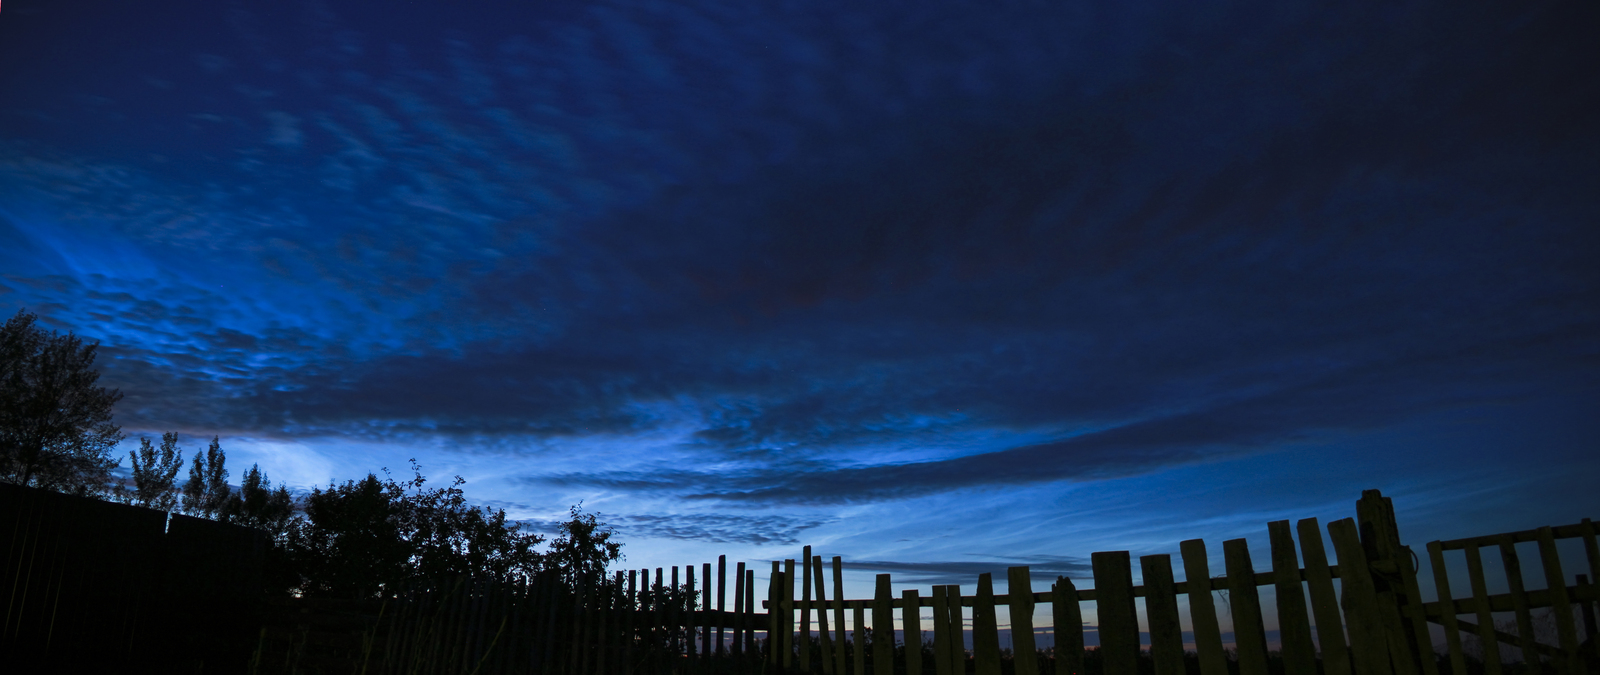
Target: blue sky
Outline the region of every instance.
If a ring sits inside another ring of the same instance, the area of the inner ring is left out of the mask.
[[[1444,2],[1303,5],[1074,2],[173,2],[152,6],[94,0],[12,0],[0,15],[0,314],[28,308],[47,326],[100,340],[103,382],[125,392],[115,417],[133,439],[175,429],[191,451],[220,434],[236,475],[252,462],[299,490],[418,460],[429,477],[465,476],[469,497],[546,527],[579,501],[620,528],[631,567],[794,557],[803,544],[926,584],[1023,562],[1053,573],[1083,573],[1090,551],[1175,552],[1179,539],[1248,537],[1263,557],[1267,520],[1348,517],[1363,488],[1394,496],[1408,543],[1564,523],[1598,512],[1600,327],[1600,80],[1595,8],[1581,2],[1463,8]]]

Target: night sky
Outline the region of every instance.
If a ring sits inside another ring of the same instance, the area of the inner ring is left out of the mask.
[[[235,480],[253,462],[297,491],[419,461],[430,479],[464,476],[468,497],[548,530],[576,502],[617,526],[631,567],[796,557],[803,544],[925,586],[1019,564],[1085,578],[1090,551],[1176,552],[1178,540],[1205,536],[1220,564],[1221,540],[1247,535],[1263,569],[1267,520],[1350,517],[1363,488],[1393,496],[1407,543],[1575,522],[1600,508],[1600,6],[1592,2],[1092,2],[445,0],[364,2],[7,0],[0,16],[0,314],[35,311],[44,326],[99,340],[102,383],[125,392],[115,417],[130,437],[180,431],[187,456],[220,434]]]

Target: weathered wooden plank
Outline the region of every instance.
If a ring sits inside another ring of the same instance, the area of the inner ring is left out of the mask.
[[[727,598],[727,566],[726,555],[719,555],[717,566],[716,609],[719,618],[716,625],[715,652],[719,654],[727,653],[728,649],[726,640],[727,636],[726,602]]]
[[[1016,675],[1038,675],[1038,654],[1033,632],[1033,616],[1035,605],[1029,568],[1025,566],[1008,567],[1008,597],[1012,634],[1014,671]]]
[[[1430,641],[1425,631],[1418,637],[1415,624],[1406,621],[1401,609],[1408,604],[1406,583],[1402,568],[1410,570],[1410,553],[1402,550],[1391,499],[1382,496],[1379,490],[1365,490],[1356,504],[1360,540],[1366,553],[1381,623],[1396,675],[1435,675]]]
[[[1584,670],[1570,601],[1568,595],[1563,572],[1551,527],[1540,527],[1539,550],[1551,605],[1556,623],[1559,644],[1566,657],[1562,668],[1572,675],[1583,675]]]
[[[1186,592],[1189,597],[1192,623],[1201,675],[1229,675],[1228,661],[1224,650],[1213,595],[1213,581],[1210,576],[1208,558],[1204,541],[1200,539],[1180,541],[1180,551],[1184,564],[1186,579]]]
[[[1398,561],[1400,574],[1403,584],[1405,607],[1410,616],[1410,637],[1413,643],[1412,647],[1420,663],[1423,675],[1439,675],[1436,655],[1433,649],[1430,629],[1425,618],[1423,608],[1424,602],[1419,588],[1418,575],[1421,560],[1408,545],[1398,548],[1401,557]]]
[[[973,607],[973,643],[975,675],[1000,675],[1000,660],[998,628],[991,573],[981,573],[979,577],[978,586]]]
[[[1144,555],[1140,559],[1145,595],[1146,614],[1150,637],[1150,650],[1155,669],[1155,675],[1184,675],[1185,669],[1182,633],[1170,555]]]
[[[1269,523],[1269,536],[1280,637],[1286,675],[1317,675],[1315,648],[1312,642],[1310,620],[1301,579],[1299,559],[1288,519]]]
[[[713,629],[713,623],[720,626],[723,621],[720,614],[713,615],[713,611],[716,606],[713,597],[713,586],[711,574],[711,563],[703,563],[702,569],[704,584],[702,608],[705,619],[702,623],[702,662],[708,665],[715,651],[712,645]]]
[[[799,644],[798,665],[802,673],[811,673],[810,651],[810,601],[812,596],[811,557],[811,546],[803,546],[803,555],[799,562],[803,568],[802,575],[802,604],[800,609]]]
[[[1305,567],[1304,571],[1309,592],[1322,661],[1323,675],[1351,675],[1351,668],[1340,609],[1332,582],[1332,576],[1317,519],[1307,518],[1296,522]]]
[[[1469,544],[1465,548],[1468,566],[1469,580],[1476,606],[1477,633],[1483,653],[1483,663],[1486,675],[1501,675],[1502,667],[1498,644],[1491,612],[1481,554],[1479,547],[1475,544]]]
[[[1533,628],[1530,608],[1526,594],[1525,585],[1518,554],[1510,537],[1502,536],[1499,545],[1503,564],[1508,582],[1508,589],[1511,596],[1519,637],[1525,640],[1533,640],[1535,635]],[[1537,665],[1543,662],[1536,649],[1520,649],[1524,662],[1531,665]]]
[[[932,586],[933,620],[934,639],[933,656],[935,675],[952,675],[949,643],[951,630],[950,626],[948,609],[946,605],[947,598],[946,586]]]
[[[1595,602],[1587,600],[1580,601],[1581,609],[1581,614],[1584,620],[1586,644],[1590,646],[1590,658],[1600,658],[1600,626],[1597,626],[1597,618],[1594,609]],[[1591,597],[1595,591],[1588,576],[1580,573],[1576,578],[1577,586],[1582,598]]]
[[[865,621],[865,607],[859,604],[852,606],[854,625],[853,661],[855,675],[866,675],[866,656],[868,644]]]
[[[783,641],[781,635],[783,628],[780,623],[782,619],[781,605],[783,577],[782,561],[772,561],[767,596],[767,631],[765,643],[766,657],[765,659],[771,670],[781,672],[781,654]]]
[[[745,574],[745,585],[746,589],[745,602],[745,612],[748,617],[754,617],[754,594],[755,582],[753,569],[746,569]],[[754,666],[756,660],[748,657],[756,653],[756,642],[754,634],[756,621],[752,620],[746,620],[746,627],[745,638],[747,642],[745,651],[747,655],[746,662]]]
[[[1105,675],[1137,675],[1137,663],[1140,647],[1132,580],[1130,554],[1125,551],[1091,553],[1091,561],[1095,583],[1099,639]]]
[[[946,585],[948,595],[946,605],[952,629],[951,634],[953,639],[949,643],[951,663],[953,672],[960,675],[965,673],[968,659],[965,634],[966,630],[960,585]]]
[[[782,631],[780,664],[783,672],[788,672],[793,668],[795,661],[795,619],[794,615],[795,585],[796,578],[795,571],[796,561],[792,559],[784,559],[784,580],[781,589],[781,608],[782,616],[779,626]]]
[[[1246,540],[1241,538],[1224,541],[1224,556],[1228,575],[1229,603],[1233,621],[1234,635],[1238,658],[1239,675],[1267,675],[1267,651],[1263,621],[1253,567]]]
[[[1454,601],[1442,548],[1438,540],[1426,544],[1434,580],[1436,593],[1443,609],[1440,622],[1445,632],[1447,650],[1451,663],[1452,673],[1466,673],[1466,665],[1459,632],[1458,617],[1454,608]]]
[[[1070,578],[1060,575],[1053,586],[1051,597],[1055,663],[1055,675],[1084,675],[1084,641],[1079,594]]]
[[[824,582],[824,570],[821,556],[814,556],[811,561],[817,601],[819,606],[817,613],[821,663],[823,675],[835,675],[835,666],[833,652],[833,640],[829,631],[826,588]],[[834,593],[838,594],[837,587]]]
[[[842,560],[841,556],[833,556],[832,561],[832,573],[835,592],[834,605],[834,617],[836,625],[836,639],[838,648],[835,654],[835,667],[838,675],[845,675],[847,671],[846,663],[849,649],[846,638],[845,613],[845,598],[843,581]]]
[[[735,657],[742,657],[744,653],[745,639],[745,632],[747,628],[747,618],[749,614],[745,609],[745,597],[749,591],[745,583],[745,562],[737,562],[735,571],[734,610],[735,612],[731,651]]]
[[[919,592],[915,589],[908,589],[902,592],[902,620],[906,670],[907,675],[922,675],[922,631]]]
[[[685,573],[686,579],[685,590],[688,596],[687,609],[683,622],[685,628],[686,640],[683,651],[690,657],[686,660],[691,664],[695,662],[697,630],[696,616],[694,611],[698,603],[695,568],[693,564],[685,566]]]
[[[893,673],[895,642],[895,632],[893,618],[893,599],[890,574],[877,574],[874,599],[872,610],[873,634],[872,644],[873,648],[873,672],[878,673]]]
[[[1354,519],[1346,518],[1326,525],[1338,559],[1346,626],[1349,632],[1353,666],[1356,675],[1391,675],[1392,671],[1386,634],[1382,628],[1383,619],[1377,604],[1376,593]]]

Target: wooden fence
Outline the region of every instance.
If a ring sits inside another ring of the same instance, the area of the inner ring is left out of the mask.
[[[0,667],[7,672],[103,672],[186,671],[227,672],[242,669],[257,630],[263,555],[270,543],[256,530],[162,512],[0,483],[0,585],[4,615],[0,623]]]
[[[1515,672],[1600,673],[1594,612],[1600,557],[1592,522],[1427,544],[1437,599],[1426,602],[1417,584],[1422,558],[1402,544],[1390,500],[1370,490],[1356,503],[1356,515],[1326,526],[1338,564],[1332,564],[1317,519],[1268,523],[1270,570],[1256,571],[1245,539],[1222,542],[1224,569],[1214,578],[1204,540],[1181,541],[1178,555],[1141,555],[1135,586],[1133,556],[1124,551],[1091,554],[1092,579],[1058,577],[1037,586],[1027,566],[1008,569],[1002,594],[991,574],[978,575],[973,595],[947,584],[893,593],[891,575],[879,574],[873,598],[844,598],[844,563],[834,556],[830,569],[806,547],[800,560],[773,561],[762,600],[753,569],[743,563],[628,570],[572,580],[551,571],[511,585],[456,578],[408,588],[385,601],[281,600],[263,604],[259,596],[263,537],[255,531],[135,508],[0,485],[0,541],[10,542],[0,579],[12,584],[0,637],[0,658],[35,666],[17,672],[83,670],[64,666],[117,664],[116,673],[145,669],[299,673],[548,673],[552,675],[659,673],[814,673],[848,675],[1508,675]],[[1589,572],[1568,585],[1556,542],[1581,539]],[[1546,587],[1526,589],[1516,543],[1535,542]],[[1499,548],[1507,592],[1491,595],[1481,556],[1483,547]],[[1454,597],[1446,564],[1459,550],[1466,556],[1471,596]],[[1269,652],[1260,588],[1271,587],[1280,648]],[[1033,618],[1039,605],[1050,605],[1050,645],[1037,644]],[[1097,648],[1086,648],[1085,603],[1093,603]],[[1001,649],[1000,609],[1008,609],[1012,650]],[[1533,610],[1546,610],[1554,634],[1540,639]],[[1502,666],[1501,643],[1520,650],[1525,663]],[[1231,615],[1232,639],[1226,643],[1218,611]],[[1432,626],[1438,626],[1446,649],[1436,654]],[[1470,640],[1480,642],[1481,658],[1467,654]],[[1494,623],[1494,613],[1512,614],[1515,622]],[[1228,593],[1225,608],[1213,599],[1216,591]],[[1193,640],[1184,639],[1182,606]]]
[[[999,675],[1003,670],[1020,675],[1102,673],[1106,675],[1137,675],[1141,657],[1150,658],[1155,675],[1185,675],[1193,658],[1201,675],[1421,675],[1441,675],[1441,661],[1434,651],[1430,622],[1444,626],[1450,674],[1470,673],[1459,630],[1474,630],[1484,643],[1483,673],[1501,675],[1503,669],[1496,645],[1501,642],[1520,647],[1534,671],[1545,657],[1558,673],[1600,673],[1593,606],[1600,597],[1589,578],[1600,578],[1595,526],[1588,519],[1574,525],[1428,544],[1439,601],[1425,602],[1418,588],[1418,558],[1400,539],[1391,501],[1372,489],[1357,502],[1357,516],[1328,523],[1327,530],[1339,564],[1330,564],[1317,519],[1268,523],[1271,570],[1256,572],[1245,539],[1223,541],[1225,576],[1213,579],[1203,540],[1181,541],[1180,555],[1186,581],[1175,581],[1171,555],[1149,555],[1138,558],[1143,585],[1133,585],[1133,562],[1128,552],[1092,553],[1093,588],[1078,588],[1070,578],[1058,577],[1046,592],[1035,592],[1028,567],[1009,568],[1006,594],[995,594],[991,574],[979,574],[975,596],[962,596],[957,586],[933,586],[928,598],[911,589],[894,598],[890,574],[878,574],[874,598],[850,600],[839,597],[843,568],[837,556],[832,561],[834,597],[828,599],[822,560],[806,549],[799,573],[801,598],[795,599],[796,560],[773,564],[769,631],[782,642],[766,652],[768,671],[835,674],[910,673]],[[1584,541],[1590,576],[1578,575],[1576,585],[1567,586],[1554,541],[1574,537]],[[856,644],[865,645],[864,623],[892,633],[897,612],[906,650],[880,639],[846,657],[845,614],[853,611]],[[1460,549],[1466,551],[1474,596],[1458,600],[1452,596],[1442,552]],[[1514,542],[1537,540],[1547,587],[1526,591]],[[1488,596],[1478,548],[1499,546],[1510,592]],[[1274,589],[1281,649],[1270,655],[1259,592],[1264,585]],[[1051,604],[1053,646],[1039,651],[1032,622],[1037,604]],[[1538,643],[1532,623],[1531,609],[1551,608],[1559,644]],[[1226,591],[1233,625],[1233,649],[1226,649],[1211,592]],[[1082,602],[1095,602],[1099,648],[1085,651]],[[1001,654],[997,616],[998,607],[1009,607],[1014,648],[1009,656]],[[1186,655],[1177,596],[1187,596],[1194,651]],[[1515,612],[1518,630],[1514,635],[1495,628],[1490,612]],[[1142,652],[1136,599],[1143,597],[1150,647]],[[1573,608],[1581,608],[1587,642],[1580,643]],[[932,608],[931,641],[924,633],[921,608]],[[819,622],[815,642],[810,623],[813,610]],[[1459,619],[1457,614],[1476,614],[1477,624]]]

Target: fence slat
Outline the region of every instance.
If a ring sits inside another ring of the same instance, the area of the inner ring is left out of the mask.
[[[1105,675],[1137,675],[1137,661],[1139,653],[1139,635],[1131,575],[1130,554],[1125,551],[1092,553],[1091,560],[1095,585],[1100,647]]]
[[[854,671],[855,675],[866,675],[866,657],[867,639],[865,621],[865,609],[863,605],[857,604],[852,607],[853,612],[854,628],[853,659]]]
[[[1140,560],[1145,596],[1146,614],[1150,637],[1150,649],[1156,675],[1184,675],[1185,671],[1182,634],[1170,554],[1141,556]]]
[[[946,605],[946,592],[944,586],[936,585],[931,588],[933,611],[933,623],[934,637],[933,656],[935,675],[952,675],[949,656],[949,645],[950,633],[948,609]]]
[[[1390,675],[1392,672],[1386,635],[1381,627],[1383,619],[1379,612],[1375,590],[1354,519],[1348,518],[1328,523],[1327,527],[1337,555],[1345,612],[1345,623],[1349,630],[1355,675]]]
[[[810,563],[813,569],[813,575],[817,600],[819,608],[817,612],[819,641],[821,653],[822,669],[824,675],[834,675],[836,666],[833,654],[833,641],[830,633],[828,619],[826,586],[824,582],[824,570],[821,556],[815,556]],[[834,594],[838,595],[839,590],[836,586]]]
[[[956,675],[962,675],[966,672],[967,650],[966,652],[965,628],[960,585],[945,585],[947,596],[946,606],[948,614],[947,618],[951,629],[951,640],[947,643],[950,650],[949,655],[952,673]]]
[[[906,671],[907,675],[922,675],[922,634],[919,592],[915,589],[908,589],[902,592],[902,622],[904,639]]]
[[[727,615],[726,610],[726,590],[727,572],[726,555],[719,555],[717,566],[716,606],[718,620],[716,625],[715,650],[719,655],[728,652],[726,640]]]
[[[702,575],[704,586],[702,593],[703,599],[701,604],[703,612],[702,631],[702,662],[708,666],[715,651],[720,651],[720,642],[717,649],[712,647],[713,623],[719,626],[723,623],[721,615],[711,613],[715,605],[713,601],[713,585],[711,573],[711,564],[707,562],[702,564]]]
[[[803,603],[800,610],[799,641],[799,649],[798,660],[800,671],[804,673],[811,673],[810,654],[810,620],[811,616],[810,601],[812,596],[811,555],[811,546],[803,546],[803,555],[799,562],[802,568],[801,581],[801,599]]]
[[[1070,578],[1059,575],[1052,587],[1052,609],[1055,664],[1055,675],[1083,675],[1084,642],[1078,593]]]
[[[1226,655],[1224,651],[1212,592],[1213,584],[1209,570],[1209,563],[1204,541],[1199,538],[1180,542],[1180,552],[1183,559],[1197,654],[1200,664],[1201,675],[1228,675],[1229,671]]]
[[[1281,645],[1286,675],[1317,675],[1315,651],[1311,636],[1311,629],[1301,577],[1300,567],[1289,520],[1271,521],[1268,526]]]
[[[1416,633],[1419,624],[1406,622],[1401,609],[1408,604],[1407,574],[1410,570],[1410,554],[1401,548],[1391,500],[1382,496],[1379,490],[1364,490],[1356,505],[1359,537],[1369,558],[1368,567],[1372,577],[1376,601],[1395,675],[1418,675],[1420,666],[1422,675],[1437,675],[1425,624],[1421,634]]]
[[[782,616],[779,623],[779,627],[782,631],[781,639],[778,643],[782,651],[780,664],[783,672],[788,672],[794,664],[795,619],[794,615],[795,579],[795,559],[785,559],[784,564],[784,576],[781,588],[781,604],[780,609]]]
[[[1016,675],[1038,675],[1038,654],[1033,632],[1033,615],[1035,607],[1029,568],[1025,566],[1015,566],[1007,568],[1008,595],[1010,612],[1014,670]]]
[[[1224,556],[1228,577],[1229,599],[1240,675],[1267,675],[1267,653],[1263,621],[1253,567],[1246,540],[1242,538],[1224,541]]]
[[[755,585],[753,569],[746,569],[745,574],[745,585],[746,589],[744,610],[747,617],[754,617],[754,589]],[[752,668],[757,666],[756,660],[748,657],[757,652],[754,634],[755,628],[755,621],[749,618],[746,622],[746,661]]]
[[[735,569],[734,612],[735,612],[731,651],[735,657],[743,657],[744,653],[746,625],[748,614],[745,610],[745,597],[748,592],[745,582],[745,562],[738,562]]]
[[[1600,658],[1600,628],[1596,624],[1597,619],[1593,601],[1584,600],[1580,602],[1582,616],[1584,620],[1586,643],[1590,645],[1591,651],[1589,658]],[[1581,597],[1593,597],[1594,589],[1588,576],[1584,574],[1576,575],[1577,586]]]
[[[893,618],[893,600],[890,574],[877,574],[875,592],[872,608],[873,648],[873,669],[875,673],[893,673],[895,638]]]
[[[1566,656],[1565,670],[1573,675],[1583,675],[1583,663],[1579,652],[1576,629],[1562,569],[1552,530],[1549,526],[1539,527],[1539,539],[1538,543],[1541,560],[1557,628],[1559,644]]]
[[[1519,557],[1511,537],[1503,535],[1498,542],[1507,579],[1514,613],[1518,629],[1518,638],[1525,643],[1531,643],[1534,638],[1531,614]],[[1518,646],[1525,664],[1536,665],[1542,663],[1538,650],[1534,648]]]
[[[1447,650],[1451,661],[1451,673],[1467,673],[1453,594],[1451,590],[1441,542],[1437,540],[1426,544],[1435,584],[1435,588],[1441,607],[1441,624],[1445,632]]]
[[[1320,646],[1324,675],[1351,675],[1349,657],[1339,604],[1332,583],[1332,578],[1319,524],[1316,518],[1306,518],[1296,523],[1318,641]]]
[[[975,675],[1000,675],[1000,660],[998,628],[991,573],[981,573],[979,577],[973,612],[973,642]]]
[[[842,566],[842,558],[836,555],[832,560],[832,574],[835,591],[834,610],[834,616],[836,624],[836,635],[838,649],[835,656],[835,664],[838,675],[846,675],[847,648],[845,618],[845,601]]]
[[[1468,544],[1464,550],[1467,558],[1469,578],[1476,608],[1477,633],[1483,652],[1483,658],[1486,675],[1501,675],[1501,657],[1499,651],[1499,641],[1496,636],[1489,602],[1485,574],[1482,567],[1482,557],[1478,544]]]

